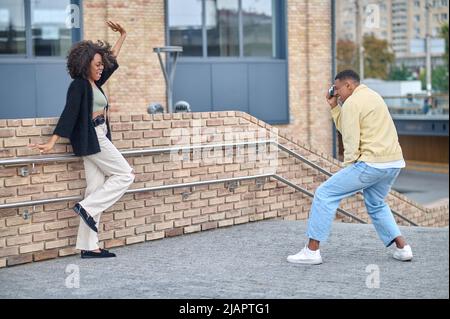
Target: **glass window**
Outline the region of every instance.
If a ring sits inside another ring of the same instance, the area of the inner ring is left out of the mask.
[[[170,13],[169,20],[169,27],[170,41],[171,45],[182,46],[183,48],[183,55],[188,56],[202,56],[202,0],[168,0],[168,9]]]
[[[271,58],[283,55],[283,35],[277,36],[282,28],[277,19],[283,22],[283,17],[279,16],[281,8],[279,1],[275,0],[167,0],[168,6],[169,45],[183,46],[183,56],[202,56],[213,57],[264,57]]]
[[[66,25],[66,20],[67,16],[66,9],[70,4],[70,0],[31,0],[31,17],[32,39],[33,54],[36,56],[65,56],[67,53],[72,43],[72,31]]]
[[[16,0],[0,0],[0,54],[26,54],[26,45],[25,22],[25,17],[24,2]]]
[[[242,7],[244,56],[261,57],[269,57],[274,56],[273,51],[273,42],[274,34],[273,30],[274,26],[273,11],[273,7],[272,0],[242,0]]]
[[[238,0],[207,0],[206,5],[206,24],[207,34],[208,56],[239,56],[239,5]]]

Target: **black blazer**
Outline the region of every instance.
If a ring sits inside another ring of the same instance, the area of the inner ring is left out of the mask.
[[[75,155],[80,156],[92,155],[101,151],[95,129],[92,122],[93,102],[93,91],[89,80],[81,78],[76,78],[71,83],[67,91],[66,104],[53,133],[63,137],[69,138]],[[95,83],[102,93],[104,93],[101,87],[115,71],[119,67],[116,61],[110,68],[104,69],[100,79]],[[108,118],[106,122],[108,128],[107,135],[108,139],[111,140],[110,128]]]

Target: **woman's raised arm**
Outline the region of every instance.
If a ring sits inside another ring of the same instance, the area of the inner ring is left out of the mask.
[[[127,34],[125,30],[120,24],[112,22],[113,21],[106,21],[107,25],[115,32],[119,32],[120,33],[120,37],[116,42],[111,51],[113,55],[116,59],[119,54],[120,50],[125,39]]]

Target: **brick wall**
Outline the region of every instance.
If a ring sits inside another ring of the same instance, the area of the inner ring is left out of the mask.
[[[113,20],[123,24],[129,32],[119,57],[120,68],[106,85],[106,90],[112,106],[112,112],[125,113],[145,113],[150,102],[158,102],[165,105],[165,83],[156,55],[151,48],[165,45],[164,0],[146,1],[136,0],[124,1],[84,0],[84,39],[104,39],[113,44],[119,36],[106,27],[104,20]],[[316,0],[298,1],[287,1],[288,24],[287,31],[289,74],[289,84],[290,124],[276,126],[288,129],[292,134],[304,136],[307,142],[322,151],[332,154],[332,123],[328,105],[323,97],[330,84],[331,72],[331,1]]]
[[[99,236],[102,247],[113,247],[271,218],[291,219],[307,219],[311,202],[310,198],[275,180],[268,181],[262,186],[258,186],[254,180],[242,181],[234,191],[230,191],[224,183],[198,187],[129,194],[102,214]],[[290,134],[288,130],[279,130],[245,113],[224,112],[145,115],[112,115],[113,143],[120,149],[157,148],[190,144],[251,141],[258,139],[274,139],[331,172],[337,172],[341,167],[339,162]],[[251,148],[232,151],[212,150],[201,154],[191,153],[173,153],[126,157],[137,173],[132,189],[138,188],[268,173],[276,173],[313,192],[327,178],[307,165],[283,152],[262,149],[257,155]],[[79,219],[71,209],[75,202],[35,205],[35,211],[28,220],[23,218],[24,209],[0,209],[0,267],[64,256],[77,253],[74,247]],[[19,176],[19,167],[0,167],[0,204],[83,194],[85,186],[83,164],[79,159],[72,162],[37,164],[30,176]],[[52,132],[57,119],[0,120],[0,158],[12,158],[39,154],[27,148],[28,143],[40,143],[46,141]],[[426,209],[393,191],[388,198],[391,207],[422,226],[448,226],[448,206],[432,209]],[[364,220],[368,220],[362,199],[356,196],[343,202],[341,206]],[[66,139],[61,139],[53,152],[62,154],[72,150]]]
[[[101,0],[83,0],[84,39],[97,40],[107,40],[112,46],[119,37],[119,33],[112,31],[104,22],[110,20],[117,22],[125,27],[127,31],[127,37],[118,56],[119,68],[111,80],[107,82],[105,92],[108,96],[111,107],[111,112],[123,113],[127,114],[131,111],[135,113],[145,113],[151,102],[165,103],[165,82],[156,53],[153,53],[153,47],[165,46],[164,1],[120,0],[109,1]]]
[[[308,0],[304,1],[287,1],[288,11],[288,44],[289,78],[289,97],[291,124],[276,126],[286,128],[293,135],[302,136],[305,142],[328,154],[332,154],[332,121],[329,107],[324,97],[331,83],[331,1],[315,0]]]

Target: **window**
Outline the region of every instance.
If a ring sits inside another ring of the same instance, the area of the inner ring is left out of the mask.
[[[447,15],[446,13],[441,13],[441,19],[442,21],[446,21],[448,16]]]
[[[244,56],[273,56],[272,50],[274,37],[273,32],[273,19],[272,15],[273,11],[272,4],[272,0],[261,0],[257,1],[253,0],[243,0],[242,3],[243,30],[244,48]]]
[[[416,22],[420,22],[420,15],[415,15],[415,20]]]
[[[169,39],[170,45],[183,46],[183,56],[194,57],[250,57],[281,58],[283,54],[282,41],[282,21],[280,12],[284,1],[268,0],[168,0],[168,17]]]
[[[239,4],[238,0],[208,0],[206,3],[206,24],[207,34],[208,56],[239,56]]]
[[[354,23],[355,22],[348,20],[350,21],[346,21],[345,20],[344,25],[346,28],[350,28],[353,27]]]
[[[182,46],[184,51],[183,55],[194,56],[202,56],[202,0],[171,0],[167,2],[169,3],[168,9],[170,13],[169,20],[169,25],[171,44],[172,45]]]
[[[420,30],[421,32],[420,28],[415,28],[415,38],[420,38],[421,33]]]
[[[0,54],[20,54],[25,55],[26,51],[25,30],[25,13],[23,1],[11,0],[2,0],[0,3]]]
[[[414,0],[414,6],[420,8],[420,1],[416,0],[415,2]]]
[[[66,9],[70,4],[70,0],[31,0],[31,21],[33,54],[36,56],[65,56],[69,49],[72,43],[72,38],[71,29],[66,26],[66,18],[67,16]]]
[[[70,5],[80,5],[80,0],[2,0],[0,3],[0,55],[10,55],[21,56],[30,58],[35,57],[65,57],[72,43],[80,38],[81,33],[80,28],[80,21],[81,17],[79,9],[75,12],[75,8]],[[77,20],[75,24],[72,19]]]

